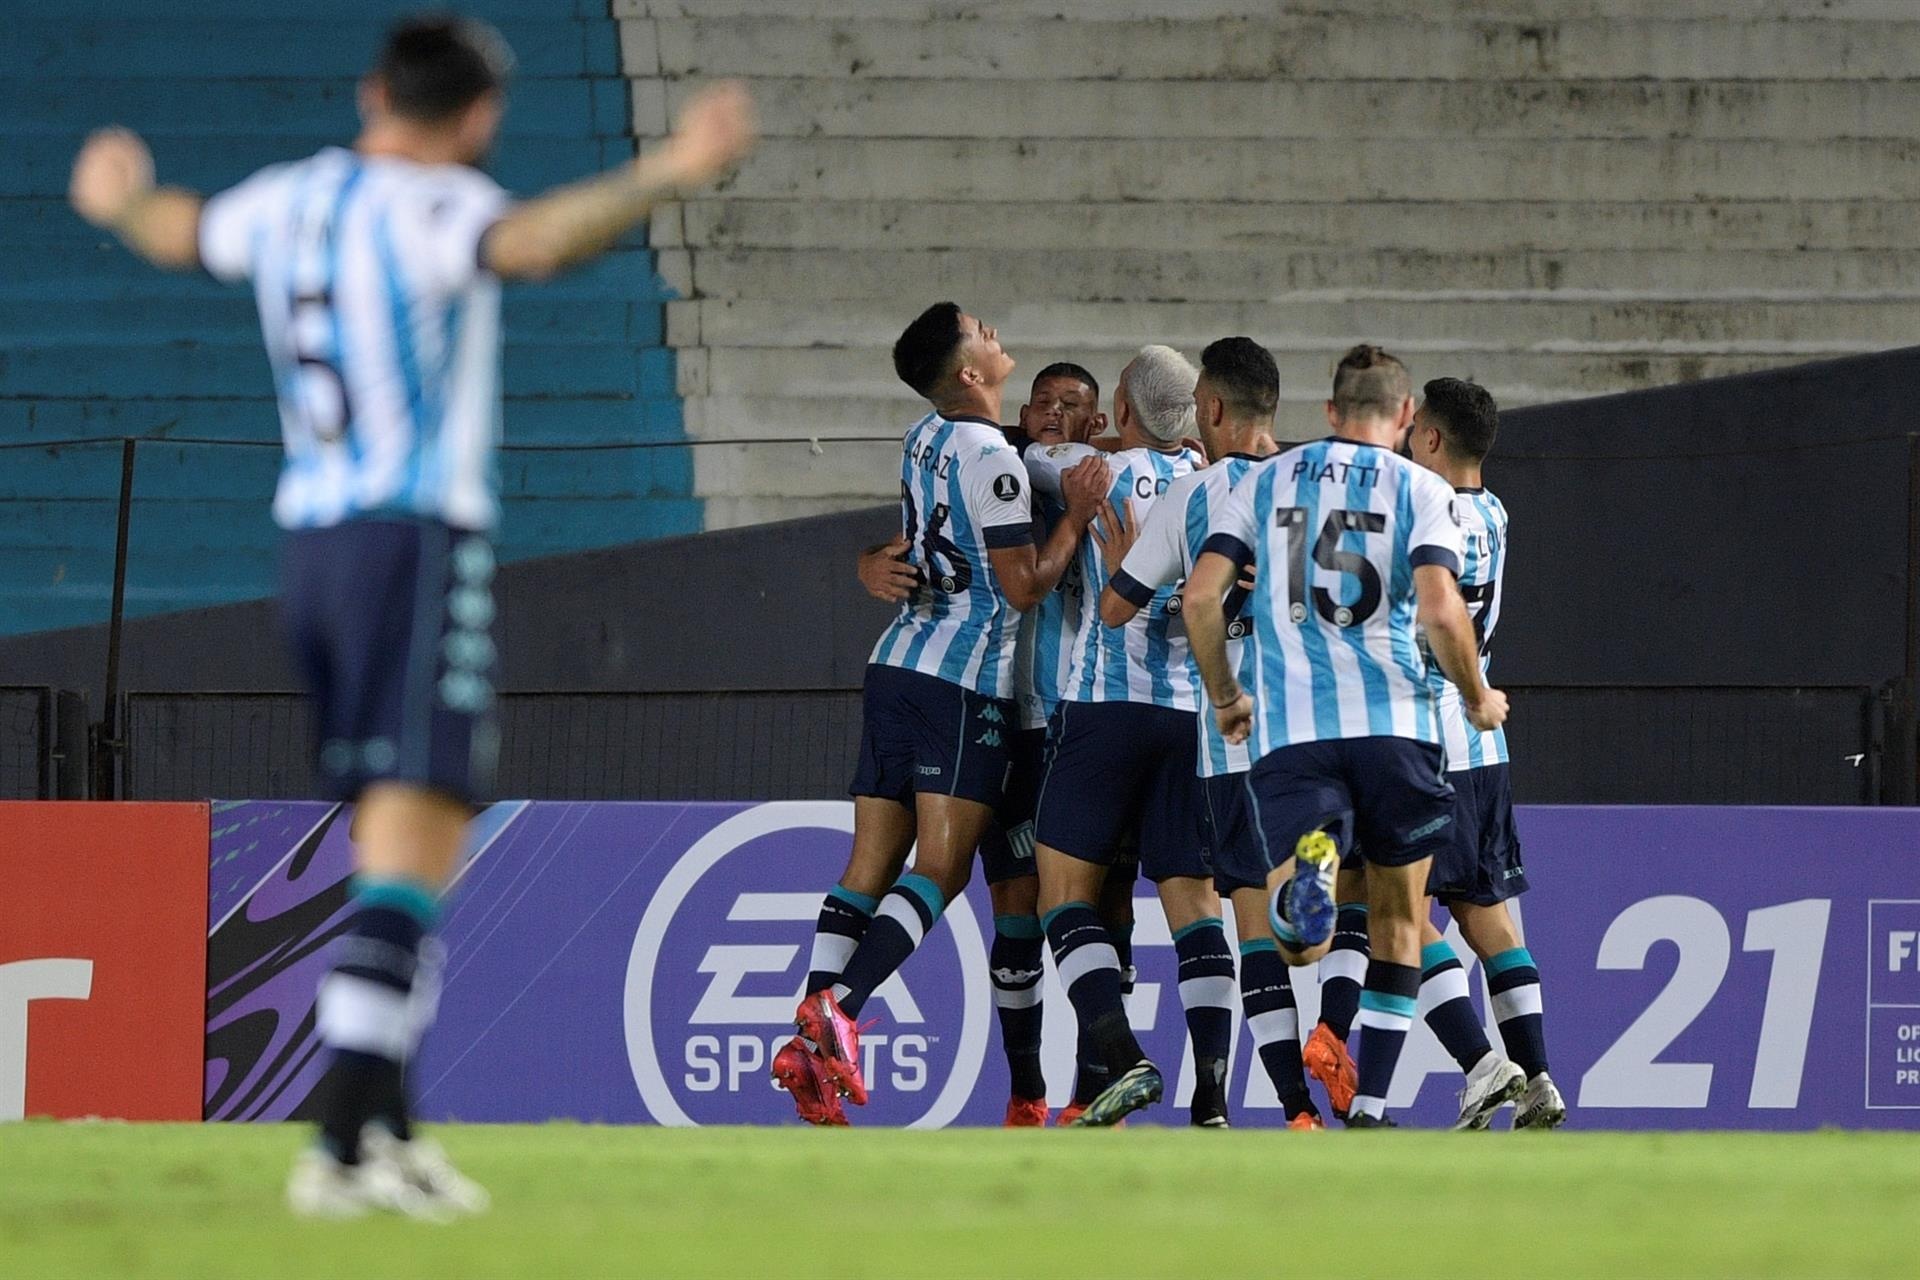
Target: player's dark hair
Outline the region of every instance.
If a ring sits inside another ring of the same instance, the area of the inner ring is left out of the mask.
[[[486,94],[503,90],[513,68],[513,54],[494,27],[475,19],[444,13],[428,13],[406,17],[391,29],[372,73],[385,87],[389,108],[398,116],[432,125],[449,121]]]
[[[1475,383],[1453,378],[1440,378],[1425,384],[1423,410],[1439,429],[1449,448],[1457,458],[1478,463],[1491,452],[1498,430],[1498,413],[1495,400],[1487,390]]]
[[[1278,407],[1279,375],[1276,361],[1265,347],[1248,337],[1236,336],[1217,340],[1204,349],[1201,359],[1201,366],[1213,389],[1238,417],[1271,417]]]
[[[903,331],[893,346],[893,361],[897,375],[919,395],[931,398],[934,391],[951,370],[963,342],[961,323],[962,310],[957,303],[946,301],[931,305]]]
[[[1412,391],[1411,377],[1403,362],[1377,346],[1362,344],[1351,349],[1340,361],[1336,369],[1331,399],[1340,418],[1348,420],[1367,415],[1388,416],[1397,413]]]
[[[1075,380],[1083,383],[1097,400],[1100,394],[1100,386],[1097,380],[1089,371],[1079,364],[1064,361],[1051,364],[1042,369],[1035,375],[1032,385],[1037,388],[1041,382],[1057,378]]]

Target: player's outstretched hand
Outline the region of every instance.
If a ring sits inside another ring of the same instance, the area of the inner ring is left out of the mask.
[[[891,603],[908,601],[920,583],[920,574],[905,558],[910,546],[904,535],[897,535],[892,541],[861,554],[858,566],[859,580],[868,593],[878,599]]]
[[[1508,717],[1509,709],[1508,699],[1502,690],[1488,686],[1479,701],[1465,706],[1467,717],[1476,728],[1489,732],[1500,727]]]
[[[1062,490],[1069,517],[1084,526],[1092,522],[1102,509],[1111,484],[1110,473],[1105,461],[1097,457],[1088,457],[1065,472],[1062,478]]]
[[[77,212],[91,224],[104,227],[114,225],[136,199],[154,188],[154,169],[150,151],[137,134],[118,126],[98,130],[90,136],[76,158],[70,184],[70,201]]]
[[[1230,744],[1238,745],[1246,741],[1252,730],[1254,711],[1254,704],[1250,695],[1243,690],[1233,701],[1223,706],[1216,706],[1213,711],[1218,729]]]
[[[688,189],[704,186],[725,173],[752,150],[756,140],[756,125],[752,99],[742,81],[728,80],[707,86],[687,101],[677,117],[673,132],[661,149],[677,185]]]

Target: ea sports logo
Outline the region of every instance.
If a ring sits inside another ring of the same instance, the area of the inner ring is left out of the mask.
[[[643,1101],[655,1121],[668,1125],[794,1123],[793,1103],[770,1081],[770,1056],[793,1034],[792,1017],[809,965],[813,926],[823,894],[844,868],[853,822],[850,802],[764,804],[731,817],[698,840],[666,875],[638,925],[625,984],[625,1032],[631,1070]],[[905,967],[874,994],[862,1016],[879,1022],[862,1037],[870,1105],[852,1109],[857,1124],[938,1128],[956,1119],[976,1084],[988,1046],[991,996],[985,945],[972,905],[962,896]]]

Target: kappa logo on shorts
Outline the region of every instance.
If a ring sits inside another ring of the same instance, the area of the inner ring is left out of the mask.
[[[851,803],[839,801],[758,805],[723,821],[684,853],[662,882],[637,928],[626,974],[625,1027],[629,1066],[651,1118],[668,1125],[793,1123],[793,1104],[768,1076],[772,1054],[794,1033],[792,1018],[804,982],[821,895],[842,871],[853,825]],[[880,1023],[862,1037],[872,1101],[859,1112],[861,1124],[934,1128],[954,1121],[976,1087],[989,1042],[991,994],[985,943],[972,907],[964,897],[953,902],[904,975],[898,973],[876,991],[866,1011]]]
[[[1010,474],[1002,474],[995,477],[992,483],[993,492],[996,498],[1004,502],[1010,502],[1018,499],[1022,488],[1018,478]]]
[[[1407,838],[1411,841],[1418,841],[1441,830],[1452,822],[1452,815],[1442,815],[1434,820],[1410,832]]]

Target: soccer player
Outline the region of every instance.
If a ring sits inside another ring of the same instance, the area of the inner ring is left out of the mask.
[[[1457,688],[1430,670],[1456,805],[1451,839],[1435,858],[1429,891],[1447,907],[1485,970],[1495,1017],[1520,1082],[1515,1128],[1553,1128],[1564,1122],[1567,1108],[1548,1072],[1537,967],[1521,941],[1505,903],[1528,887],[1512,812],[1505,731],[1482,732],[1467,721]],[[1475,626],[1482,672],[1490,666],[1492,641],[1502,610],[1509,523],[1505,506],[1484,486],[1483,465],[1498,432],[1498,408],[1489,392],[1469,382],[1447,378],[1426,383],[1424,402],[1411,424],[1402,451],[1455,486],[1466,551],[1460,585]],[[1429,1024],[1469,1076],[1458,1127],[1483,1127],[1490,1118],[1493,1075],[1486,1038],[1468,1001],[1464,970],[1436,930],[1430,930],[1423,952],[1423,1002]],[[1345,991],[1322,1004],[1334,1006],[1314,1031],[1316,1075],[1336,1070],[1350,1016]],[[1321,970],[1346,953],[1338,968],[1345,974],[1365,964],[1365,929],[1355,934],[1348,922]]]
[[[1257,829],[1271,862],[1286,875],[1269,910],[1281,941],[1301,964],[1322,955],[1335,925],[1334,881],[1343,844],[1356,838],[1366,857],[1371,957],[1360,1005],[1359,1081],[1348,1120],[1355,1128],[1385,1126],[1385,1096],[1416,1007],[1425,892],[1430,863],[1453,822],[1453,793],[1445,779],[1435,700],[1416,630],[1424,628],[1432,655],[1460,690],[1467,720],[1487,731],[1506,717],[1506,697],[1481,679],[1473,626],[1457,584],[1464,547],[1454,493],[1439,477],[1394,452],[1415,409],[1405,365],[1376,348],[1362,345],[1341,360],[1327,412],[1332,438],[1291,448],[1258,465],[1214,517],[1205,548],[1187,581],[1182,603],[1193,651],[1223,737],[1234,744],[1252,739],[1255,762],[1247,781]],[[1246,564],[1261,566],[1250,604],[1257,659],[1252,694],[1244,689],[1228,657],[1225,600]]]
[[[751,107],[739,85],[719,85],[692,99],[664,144],[605,175],[517,205],[479,169],[503,114],[510,53],[493,29],[471,20],[432,15],[400,21],[359,90],[363,127],[354,145],[268,168],[213,198],[155,184],[149,151],[135,134],[115,128],[94,134],[78,156],[70,190],[75,209],[155,265],[253,283],[278,394],[286,458],[272,509],[286,531],[282,603],[296,663],[315,699],[319,774],[336,797],[356,801],[354,907],[334,966],[319,992],[316,1023],[330,1060],[317,1145],[297,1159],[287,1196],[300,1215],[347,1218],[377,1208],[433,1218],[484,1208],[486,1195],[411,1127],[404,1072],[430,1017],[437,982],[430,943],[441,890],[460,855],[471,803],[488,788],[495,760],[490,532],[498,514],[492,462],[499,415],[499,280],[542,280],[609,248],[659,200],[706,185],[751,147]]]
[[[1021,615],[1014,659],[1014,698],[1018,711],[1017,729],[1010,735],[1010,765],[1004,796],[979,850],[996,925],[988,963],[1012,1087],[1005,1121],[1006,1127],[1042,1127],[1050,1116],[1041,1061],[1043,1009],[1042,994],[1044,937],[1036,909],[1038,892],[1033,853],[1032,818],[1044,765],[1045,727],[1066,675],[1080,616],[1082,583],[1077,557],[1037,607]],[[1082,442],[1106,429],[1107,416],[1099,409],[1099,385],[1092,374],[1077,364],[1062,362],[1046,366],[1034,377],[1028,401],[1019,411],[1019,431],[1008,431],[1009,442],[1023,455],[1029,447]],[[907,559],[909,548],[903,535],[862,554],[857,575],[870,594],[895,605],[908,601],[921,584],[920,574]],[[1036,537],[1043,540],[1065,512],[1058,500],[1042,497],[1035,502]],[[1130,880],[1125,904],[1130,914]],[[1082,1079],[1091,1079],[1083,1061]]]
[[[896,373],[933,407],[904,437],[902,457],[902,516],[909,563],[923,581],[878,641],[864,679],[862,743],[854,781],[855,835],[847,870],[824,901],[816,928],[813,969],[795,1018],[800,1033],[776,1054],[772,1071],[804,1120],[832,1124],[838,1094],[865,1104],[856,1019],[874,990],[905,962],[969,878],[974,853],[1003,794],[1017,712],[1012,700],[1018,614],[1034,608],[1058,585],[1105,490],[1106,467],[1094,459],[1064,476],[1065,514],[1041,546],[1035,546],[1026,471],[999,427],[1004,385],[1015,365],[991,328],[949,301],[930,306],[901,333],[893,352]],[[913,871],[899,875],[910,847],[918,850]]]
[[[1231,336],[1206,347],[1194,396],[1199,434],[1214,464],[1176,481],[1153,508],[1100,599],[1101,620],[1109,627],[1122,626],[1159,599],[1165,608],[1178,608],[1179,586],[1203,550],[1212,517],[1259,460],[1278,451],[1271,434],[1279,390],[1279,372],[1271,354],[1251,338]],[[1245,776],[1252,763],[1246,745],[1228,743],[1210,714],[1196,714],[1201,819],[1216,889],[1233,901],[1240,954],[1241,1002],[1261,1060],[1285,1109],[1290,1129],[1324,1128],[1309,1095],[1301,1059],[1298,1015],[1287,964],[1280,955],[1267,913],[1269,868],[1246,811]],[[1244,641],[1247,625],[1240,615],[1247,596],[1247,584],[1236,584],[1225,603],[1229,659],[1243,684],[1253,683],[1253,646]]]
[[[1145,1057],[1127,1021],[1119,956],[1094,904],[1127,833],[1137,832],[1141,869],[1156,884],[1178,954],[1181,996],[1194,1046],[1196,1082],[1191,1115],[1195,1125],[1223,1127],[1232,1024],[1233,964],[1197,831],[1194,724],[1197,695],[1182,638],[1163,606],[1145,611],[1121,629],[1101,626],[1096,595],[1086,593],[1072,670],[1049,729],[1049,761],[1035,825],[1043,926],[1081,1031],[1108,1070],[1109,1082],[1078,1118],[1080,1125],[1107,1126],[1159,1098],[1164,1085],[1157,1068]],[[1141,520],[1174,481],[1204,464],[1180,442],[1193,428],[1193,389],[1199,374],[1183,356],[1165,346],[1147,346],[1124,369],[1113,402],[1124,449],[1108,457],[1115,470],[1103,521],[1110,540],[1126,507],[1129,523]],[[1052,470],[1080,456],[1071,445],[1028,453],[1037,489],[1050,488]],[[1087,544],[1081,549],[1082,571],[1089,583],[1103,582],[1118,565],[1114,546]]]

